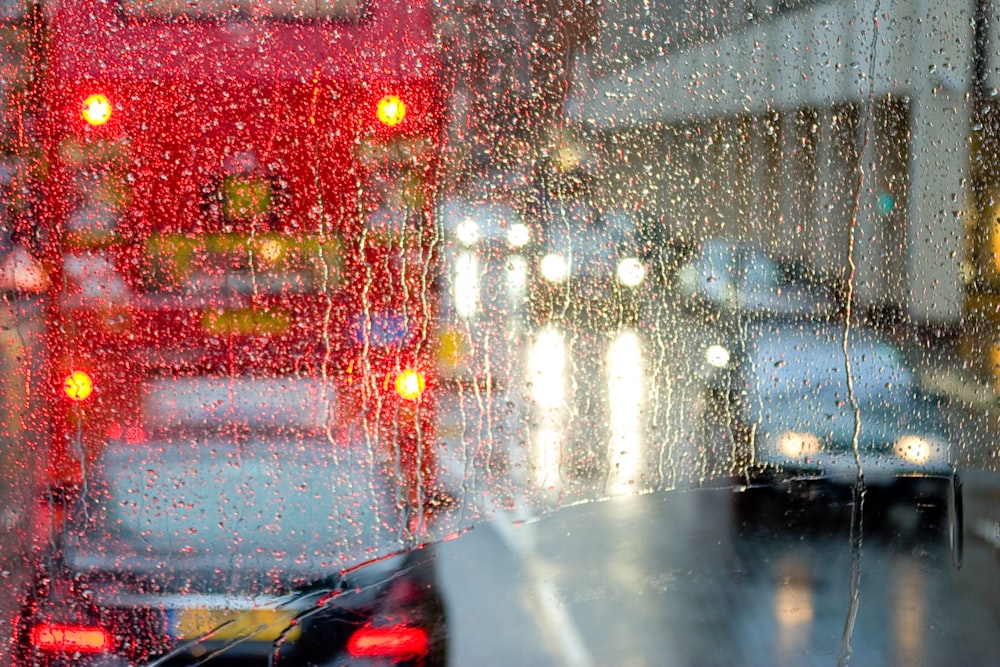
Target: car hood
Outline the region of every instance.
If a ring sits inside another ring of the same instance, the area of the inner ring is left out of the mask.
[[[759,407],[759,426],[755,438],[755,448],[759,459],[797,468],[824,470],[856,470],[857,460],[861,460],[871,472],[950,474],[952,461],[950,438],[938,405],[934,400],[917,394],[903,394],[895,399],[857,401],[853,406],[850,401],[817,399],[809,400],[771,400]],[[855,443],[859,458],[855,460]]]

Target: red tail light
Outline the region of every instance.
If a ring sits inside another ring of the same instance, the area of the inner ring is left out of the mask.
[[[64,391],[67,397],[72,400],[77,402],[86,400],[93,393],[93,381],[89,374],[81,370],[73,370],[64,380]]]
[[[424,657],[428,652],[428,638],[426,630],[420,627],[403,625],[396,625],[379,627],[368,624],[358,629],[348,641],[347,648],[351,656],[359,658],[382,658],[399,661]]]
[[[112,635],[106,630],[98,626],[92,626],[44,623],[34,626],[30,633],[30,642],[32,646],[43,651],[55,652],[96,653],[108,651],[112,648]]]
[[[397,95],[386,95],[378,101],[376,108],[376,113],[380,122],[389,127],[394,127],[404,120],[406,113],[406,105]]]
[[[81,108],[81,116],[87,123],[93,126],[98,126],[106,124],[112,115],[112,106],[108,98],[101,94],[92,94],[85,99]]]
[[[422,373],[413,369],[405,369],[397,375],[395,382],[395,388],[398,394],[403,398],[409,400],[416,400],[422,395],[426,387],[426,379]]]

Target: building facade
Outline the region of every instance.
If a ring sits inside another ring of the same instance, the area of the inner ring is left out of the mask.
[[[920,325],[953,326],[965,320],[969,287],[975,282],[982,174],[976,182],[973,162],[982,159],[979,85],[998,85],[998,39],[983,40],[988,21],[974,1],[880,0],[808,2],[697,0],[679,7],[638,2],[607,8],[591,50],[576,57],[574,83],[566,114],[580,132],[592,132],[607,193],[616,201],[634,202],[670,233],[695,242],[718,235],[756,238],[775,252],[800,258],[845,279],[853,273],[856,302],[865,308],[895,312]]]

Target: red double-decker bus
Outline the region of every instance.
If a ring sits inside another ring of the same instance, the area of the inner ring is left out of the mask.
[[[194,429],[214,420],[237,422],[270,416],[270,426],[319,430],[334,441],[364,441],[389,473],[401,476],[414,499],[435,484],[431,321],[437,306],[434,205],[447,98],[435,41],[431,3],[393,0],[77,0],[47,3],[39,130],[44,154],[32,232],[40,257],[50,272],[49,344],[53,409],[43,416],[52,425],[48,475],[52,484],[71,488],[84,480],[88,463],[111,441],[155,438],[150,429],[172,423]],[[174,409],[154,404],[169,394]]]

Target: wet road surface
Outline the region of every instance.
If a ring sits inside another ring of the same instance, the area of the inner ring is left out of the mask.
[[[734,522],[732,490],[704,490],[624,497],[572,507],[533,522],[518,524],[509,513],[443,546],[438,566],[452,617],[453,665],[831,665],[849,650],[852,665],[989,665],[999,651],[1000,583],[995,575],[998,555],[994,547],[974,538],[968,542],[963,569],[954,569],[937,530],[886,525],[865,535],[860,563],[861,583],[857,617],[848,645],[844,633],[851,593],[850,515],[844,511],[816,525]],[[970,481],[970,499],[981,499],[980,490],[996,485],[995,475]]]

